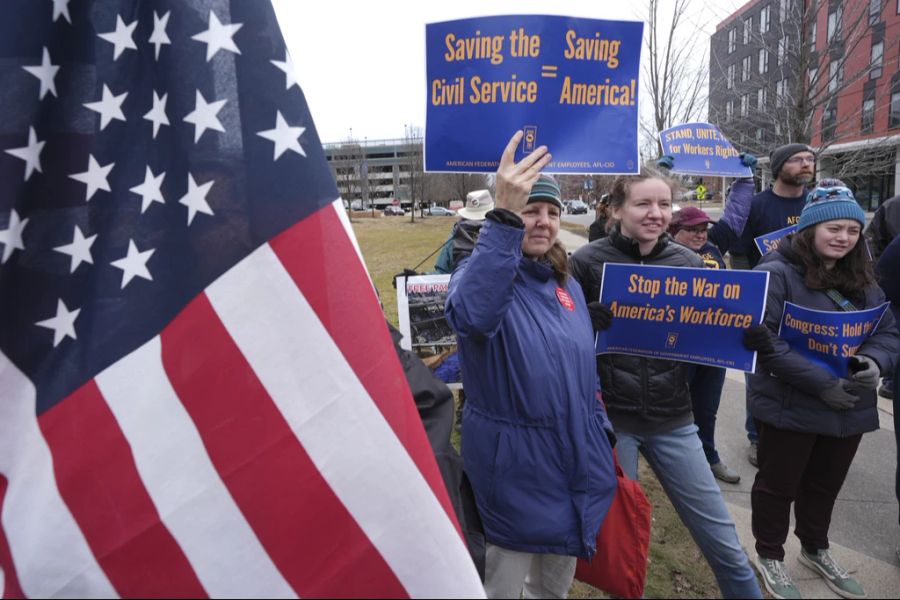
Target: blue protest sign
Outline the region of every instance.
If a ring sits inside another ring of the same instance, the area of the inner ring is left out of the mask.
[[[426,28],[427,78],[427,101],[425,152],[425,169],[430,172],[494,172],[503,151],[511,136],[520,128],[525,134],[517,151],[516,160],[541,145],[547,145],[554,159],[544,170],[551,173],[637,173],[639,168],[638,145],[638,99],[643,23],[535,15],[517,15],[476,18],[428,24]]]
[[[744,330],[763,321],[769,273],[762,271],[721,270],[606,263],[604,267],[600,301],[610,307],[614,315],[610,328],[597,334],[596,353],[622,353],[752,371],[755,367],[756,353],[745,348],[742,342]]]
[[[755,238],[754,241],[761,255],[764,255],[778,247],[778,245],[785,236],[796,231],[797,227],[797,223],[784,228],[771,232]]]
[[[786,301],[778,335],[787,342],[791,348],[812,362],[826,369],[837,377],[848,377],[848,360],[875,329],[890,304],[886,303],[874,308],[860,311],[823,311],[806,308]]]
[[[660,132],[660,139],[664,155],[671,155],[674,159],[674,166],[670,171],[683,174],[737,177],[748,177],[753,175],[751,169],[743,165],[739,157],[739,153],[715,125],[704,123],[688,123],[670,128]]]

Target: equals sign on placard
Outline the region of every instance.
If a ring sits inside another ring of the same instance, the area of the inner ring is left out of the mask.
[[[544,77],[557,78],[557,73],[558,67],[551,65],[542,65],[542,71],[541,76]]]

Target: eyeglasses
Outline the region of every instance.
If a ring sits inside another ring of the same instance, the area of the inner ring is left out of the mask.
[[[708,224],[704,224],[699,226],[685,227],[684,226],[683,231],[694,234],[704,234],[708,233]]]
[[[791,164],[802,164],[800,163],[815,164],[817,159],[814,157],[795,156],[785,161],[786,163]]]

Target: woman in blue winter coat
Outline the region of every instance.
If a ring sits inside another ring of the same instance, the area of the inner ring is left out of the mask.
[[[787,302],[820,311],[864,310],[884,304],[884,295],[874,280],[871,264],[860,236],[866,216],[847,187],[834,187],[814,189],[800,216],[797,233],[791,234],[755,268],[770,273],[764,325],[749,329],[744,343],[760,352],[758,371],[747,379],[750,408],[759,432],[759,470],[751,492],[753,534],[756,540],[757,563],[767,588],[775,597],[792,598],[801,597],[785,569],[783,547],[789,530],[791,504],[795,505],[796,533],[802,545],[799,561],[820,576],[833,591],[846,598],[865,598],[863,587],[835,562],[829,551],[828,531],[834,505],[864,433],[879,428],[875,391],[880,374],[890,373],[900,346],[892,314],[887,311],[876,328],[849,359],[849,377],[840,378],[805,357],[776,336]]]
[[[497,174],[496,207],[488,215],[472,254],[458,265],[452,277],[446,307],[447,319],[457,334],[467,396],[462,425],[462,454],[475,494],[487,539],[485,590],[490,598],[519,598],[524,586],[525,597],[565,597],[574,577],[577,556],[588,558],[596,552],[596,536],[615,493],[616,483],[610,441],[611,429],[598,395],[590,317],[581,290],[568,278],[566,250],[556,241],[562,204],[559,187],[553,178],[539,173],[551,158],[543,146],[517,164],[513,156],[523,134],[518,131],[504,151]]]

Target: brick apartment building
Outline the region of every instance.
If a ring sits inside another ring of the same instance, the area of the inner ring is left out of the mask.
[[[765,158],[774,146],[789,142],[806,142],[819,150],[818,177],[837,176],[850,184],[862,206],[871,211],[887,198],[900,193],[900,0],[751,0],[719,24],[710,43],[710,118],[738,148]]]

